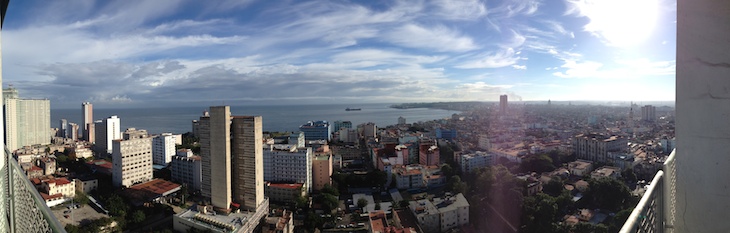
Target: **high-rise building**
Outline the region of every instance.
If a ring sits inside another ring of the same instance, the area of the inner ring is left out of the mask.
[[[78,133],[79,127],[77,124],[73,123],[69,123],[68,126],[68,132],[69,132],[68,136],[70,136],[67,138],[71,138],[73,141],[77,141],[78,139]]]
[[[500,95],[500,100],[499,109],[501,114],[506,114],[508,110],[508,96],[506,95]]]
[[[120,131],[120,119],[116,116],[111,116],[102,120],[98,120],[94,122],[95,134],[95,142],[96,148],[98,152],[107,153],[112,153],[112,140],[122,139],[122,135]]]
[[[8,149],[12,151],[22,147],[39,144],[42,145],[50,144],[51,139],[50,124],[50,101],[47,99],[19,99],[17,90],[13,88],[3,89],[3,100],[5,120],[5,143]]]
[[[66,119],[62,119],[60,120],[59,121],[59,126],[57,136],[59,137],[68,138],[69,135],[68,122]]]
[[[229,106],[215,106],[210,108],[210,113],[201,117],[199,122],[202,168],[202,193],[205,197],[209,197],[213,206],[220,210],[229,210],[233,202],[240,204],[242,209],[255,210],[264,201],[262,117],[258,116],[231,116]]]
[[[426,166],[440,165],[440,154],[438,146],[434,142],[430,141],[425,141],[425,140],[419,143],[419,164]]]
[[[647,121],[652,122],[656,120],[656,110],[655,106],[650,105],[646,105],[642,107],[641,106],[642,115],[641,119],[643,120],[641,121]]]
[[[398,125],[405,125],[406,123],[406,119],[404,117],[400,116],[398,119]]]
[[[82,123],[80,127],[82,127],[81,132],[83,139],[93,143],[95,139],[95,134],[93,124],[94,126],[93,111],[93,105],[89,102],[85,102],[83,103],[82,104]]]
[[[331,140],[332,126],[326,121],[310,121],[304,124],[299,127],[300,131],[304,133],[306,141],[319,140],[327,140],[327,141]]]
[[[352,128],[352,122],[350,121],[338,121],[340,120],[336,121],[335,120],[334,125],[333,132],[339,131],[340,129],[345,128]]]
[[[157,165],[166,165],[171,162],[172,158],[175,154],[176,135],[174,135],[171,133],[164,133],[154,137],[153,140],[153,163]]]
[[[127,140],[117,139],[112,141],[112,146],[113,150],[112,155],[113,167],[112,172],[113,185],[116,187],[129,187],[135,184],[149,181],[153,178],[152,155],[152,142],[151,138],[145,137],[143,138],[134,138]]]

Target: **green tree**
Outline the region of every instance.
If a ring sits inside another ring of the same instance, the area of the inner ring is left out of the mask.
[[[128,210],[128,206],[124,201],[122,198],[115,194],[112,194],[107,200],[107,205],[111,215],[117,217],[122,217],[126,216]]]
[[[295,200],[296,209],[297,208],[307,208],[308,206],[308,198],[301,196],[297,196]]]
[[[382,189],[384,185],[387,181],[387,173],[384,172],[376,169],[367,173],[367,179],[370,183],[370,185],[374,187],[378,187]]]
[[[561,194],[563,190],[565,190],[563,182],[559,179],[554,177],[549,182],[544,185],[543,186],[543,192],[552,196],[557,196]]]
[[[323,210],[327,213],[331,213],[332,210],[337,208],[339,204],[339,201],[337,197],[333,195],[328,193],[325,193],[318,196],[317,197],[316,201],[321,204]]]
[[[81,232],[79,227],[75,225],[71,224],[67,224],[64,228],[65,229],[67,233],[79,233]]]
[[[622,179],[627,183],[633,183],[637,181],[637,177],[635,173],[632,168],[627,168],[621,172]]]
[[[598,179],[591,179],[589,182],[589,188],[584,197],[591,201],[592,204],[597,208],[606,209],[614,211],[622,210],[629,201],[631,197],[629,189],[623,182],[610,178],[602,178]]]
[[[369,201],[364,198],[361,198],[357,200],[357,204],[358,208],[362,209],[363,208],[369,204],[368,202]]]
[[[144,221],[146,217],[144,212],[140,210],[137,210],[133,212],[131,218],[132,223],[140,223]]]
[[[530,156],[523,160],[520,164],[520,170],[523,172],[535,172],[540,173],[544,172],[553,171],[555,168],[553,161],[548,155],[543,154],[537,155]]]
[[[74,203],[76,203],[82,205],[86,205],[90,201],[88,197],[84,192],[76,191],[76,194],[74,198],[73,199]]]
[[[453,176],[454,174],[454,170],[452,166],[450,164],[446,163],[441,166],[441,172],[442,172],[444,176],[448,178]]]
[[[325,184],[323,188],[319,191],[322,193],[327,193],[335,196],[339,196],[340,195],[339,191],[330,185],[329,184]]]
[[[543,193],[538,193],[537,195],[524,198],[522,206],[523,210],[522,216],[524,225],[521,227],[524,232],[554,232],[555,230],[553,224],[557,218],[558,207],[553,197]]]
[[[464,193],[468,190],[466,186],[467,186],[465,182],[464,183],[458,175],[453,175],[449,180],[447,185],[447,189],[455,193]]]

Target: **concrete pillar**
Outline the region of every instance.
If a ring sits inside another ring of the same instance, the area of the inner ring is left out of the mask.
[[[726,217],[730,208],[730,142],[730,1],[722,0],[677,0],[677,27],[676,93],[677,185],[677,207],[675,232],[730,232],[730,223]]]

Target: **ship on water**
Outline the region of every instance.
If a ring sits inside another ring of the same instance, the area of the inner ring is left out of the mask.
[[[346,111],[361,111],[361,108],[346,108]]]

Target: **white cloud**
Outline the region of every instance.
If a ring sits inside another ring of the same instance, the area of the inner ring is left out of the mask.
[[[454,67],[458,68],[465,69],[490,68],[497,68],[509,66],[515,64],[520,58],[517,54],[516,56],[514,49],[510,48],[502,49],[494,53],[488,54],[481,54],[475,57],[475,61],[466,62]]]
[[[431,2],[436,8],[435,15],[448,20],[475,20],[487,15],[487,10],[485,4],[478,0],[437,0]]]
[[[647,59],[623,60],[616,61],[615,64],[609,67],[602,63],[591,61],[582,61],[566,59],[561,67],[566,70],[562,72],[554,72],[553,75],[564,78],[607,78],[611,79],[622,78],[639,78],[651,76],[670,76],[675,74],[675,61],[651,61]]]
[[[511,67],[518,70],[526,70],[527,68],[527,66],[525,65],[512,65]]]
[[[428,28],[415,24],[408,24],[397,28],[385,35],[385,39],[392,43],[403,47],[428,49],[432,50],[446,52],[444,51],[462,52],[474,50],[479,48],[470,37],[462,35],[456,30],[450,29],[440,25],[438,25]]]
[[[564,78],[579,78],[592,77],[599,76],[599,69],[604,65],[597,62],[590,61],[580,62],[573,60],[565,60],[565,63],[561,67],[567,69],[563,72],[557,72],[553,73],[553,75]]]

